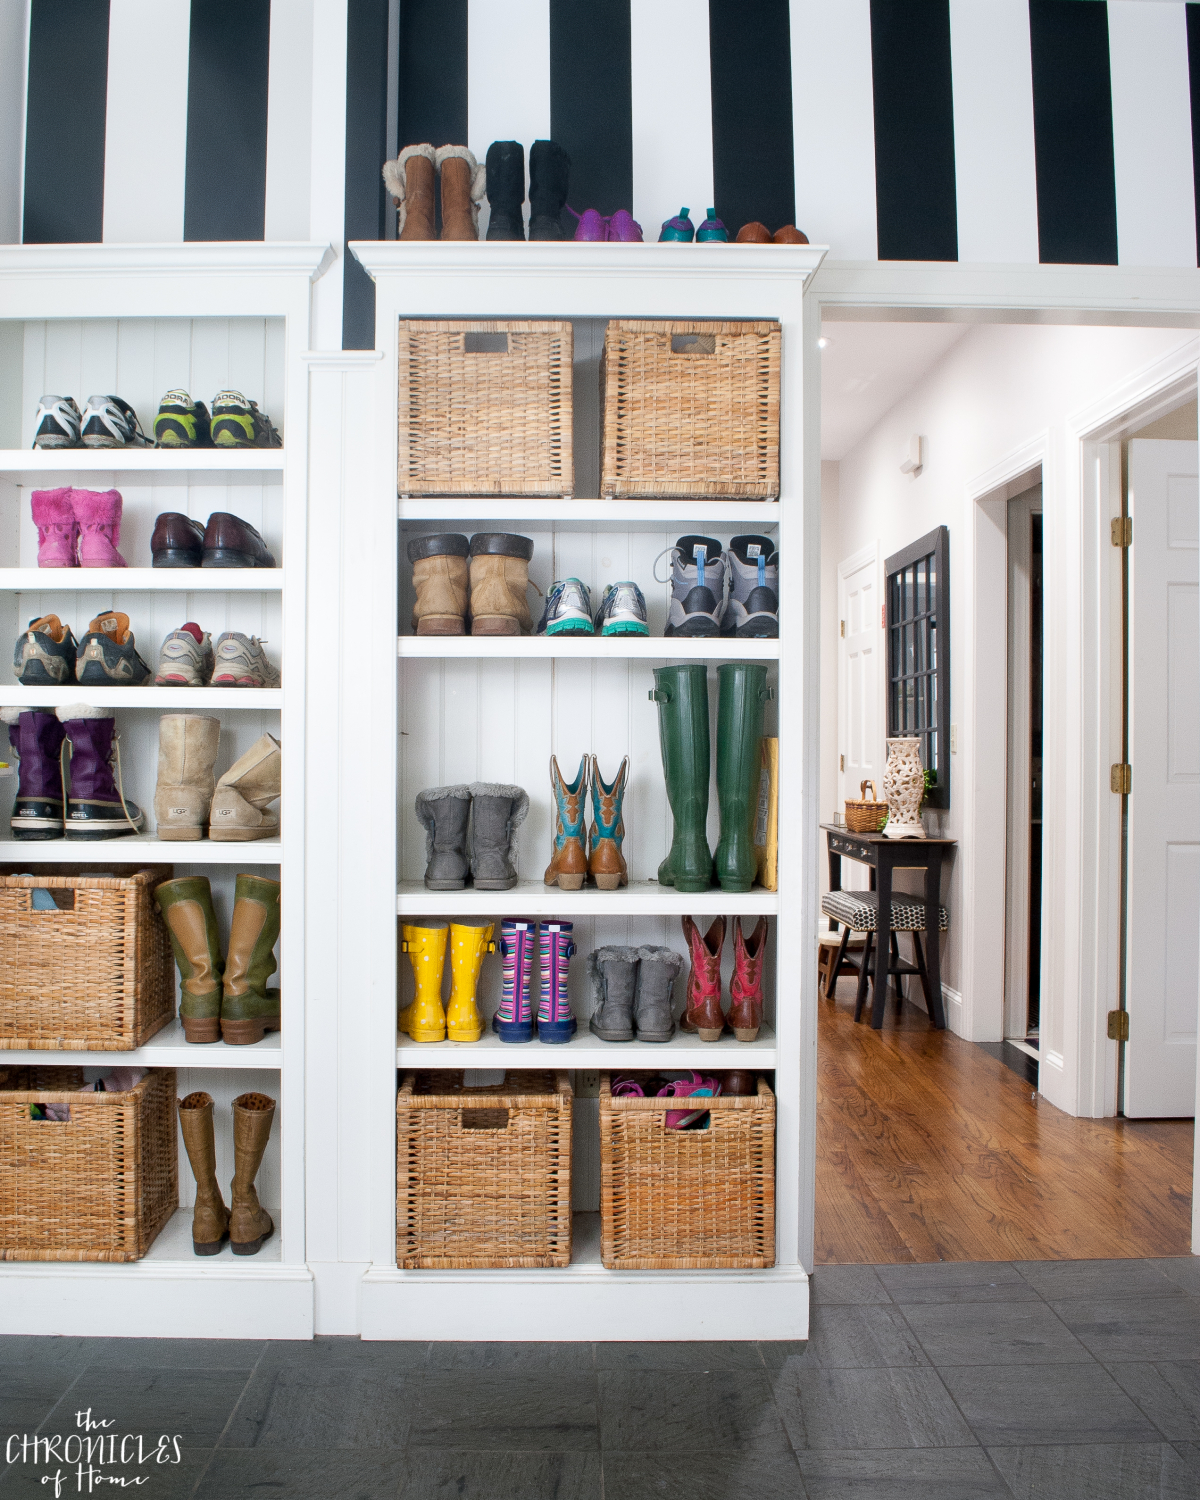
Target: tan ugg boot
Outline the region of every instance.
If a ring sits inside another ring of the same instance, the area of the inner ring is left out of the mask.
[[[467,536],[458,534],[434,534],[413,539],[407,546],[408,558],[413,567],[414,604],[412,618],[416,635],[463,635],[466,631],[470,546]]]
[[[281,791],[281,745],[272,735],[265,734],[218,780],[211,804],[208,836],[215,841],[248,841],[277,836],[280,827],[278,810],[270,808],[269,804],[279,798]]]
[[[220,720],[215,717],[191,714],[162,715],[159,722],[159,755],[154,807],[158,838],[173,841],[194,841],[204,836],[215,786],[213,773],[220,737]]]
[[[446,145],[436,151],[436,162],[441,181],[442,224],[440,238],[444,241],[478,241],[478,205],[486,191],[486,167],[479,165],[471,151],[464,146]]]
[[[194,1254],[199,1255],[216,1255],[229,1235],[230,1215],[222,1197],[216,1175],[212,1096],[204,1092],[195,1092],[178,1101],[179,1121],[188,1157],[197,1184],[192,1233]]]
[[[260,1093],[246,1093],[233,1100],[235,1171],[231,1186],[231,1208],[229,1229],[232,1253],[240,1255],[255,1255],[274,1231],[273,1219],[260,1204],[254,1184],[269,1137],[276,1106],[275,1101]]]
[[[518,635],[530,633],[532,620],[527,601],[528,565],[533,553],[533,541],[522,536],[502,533],[477,533],[472,537],[470,567],[472,635]]]
[[[429,143],[405,146],[395,161],[385,163],[382,176],[398,210],[398,239],[408,241],[435,240],[436,186],[435,151]]]

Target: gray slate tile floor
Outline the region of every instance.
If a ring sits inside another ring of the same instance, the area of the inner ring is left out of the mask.
[[[92,1464],[104,1476],[92,1495],[132,1488],[146,1500],[647,1500],[1138,1500],[1200,1500],[1200,1260],[828,1267],[815,1273],[810,1339],[805,1343],[381,1344],[336,1337],[296,1342],[0,1337],[0,1500],[53,1495],[55,1470],[63,1471],[60,1495],[80,1494],[77,1455],[65,1444],[82,1409],[114,1424],[93,1435],[141,1437],[143,1458]],[[21,1436],[43,1440],[38,1454],[21,1463]],[[44,1445],[58,1434],[63,1441],[48,1462]]]

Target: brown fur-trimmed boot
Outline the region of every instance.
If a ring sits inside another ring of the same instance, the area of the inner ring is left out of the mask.
[[[444,241],[478,241],[478,204],[486,194],[486,168],[478,163],[472,152],[464,146],[447,145],[437,149],[436,164],[440,177],[442,221],[440,239]]]
[[[384,181],[398,210],[398,239],[406,241],[427,241],[436,239],[436,153],[430,143],[405,146],[395,161],[385,163],[383,170]]]

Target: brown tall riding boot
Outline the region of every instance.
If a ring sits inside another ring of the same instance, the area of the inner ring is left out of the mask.
[[[445,241],[478,241],[478,204],[486,192],[486,168],[479,165],[470,150],[464,146],[446,145],[436,151],[436,163],[441,179],[442,224],[440,238]]]
[[[230,1214],[224,1203],[216,1176],[212,1097],[205,1092],[193,1092],[178,1102],[180,1124],[188,1157],[197,1184],[192,1233],[194,1254],[199,1255],[216,1255],[230,1232]]]
[[[398,209],[398,239],[408,241],[426,241],[436,239],[436,188],[435,151],[429,143],[405,146],[395,161],[385,163],[382,175]]]
[[[275,1101],[260,1093],[246,1093],[233,1100],[235,1163],[235,1171],[231,1186],[231,1207],[229,1230],[232,1252],[239,1255],[254,1255],[274,1232],[273,1219],[260,1204],[254,1184],[269,1136],[276,1106]]]
[[[469,567],[469,540],[464,534],[442,533],[415,538],[407,544],[407,554],[413,570],[414,603],[411,617],[416,635],[465,635],[468,604]]]
[[[533,554],[533,543],[529,538],[506,533],[476,533],[471,540],[470,568],[472,635],[527,635],[533,627],[527,600],[528,564]]]

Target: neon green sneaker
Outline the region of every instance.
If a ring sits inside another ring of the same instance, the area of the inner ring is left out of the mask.
[[[216,446],[229,447],[282,447],[281,437],[269,418],[261,413],[256,403],[235,390],[224,390],[217,393],[212,404],[212,438]]]
[[[162,397],[154,424],[154,438],[157,445],[164,448],[211,447],[210,420],[209,413],[203,402],[193,402],[188,392],[183,389],[172,389]]]

